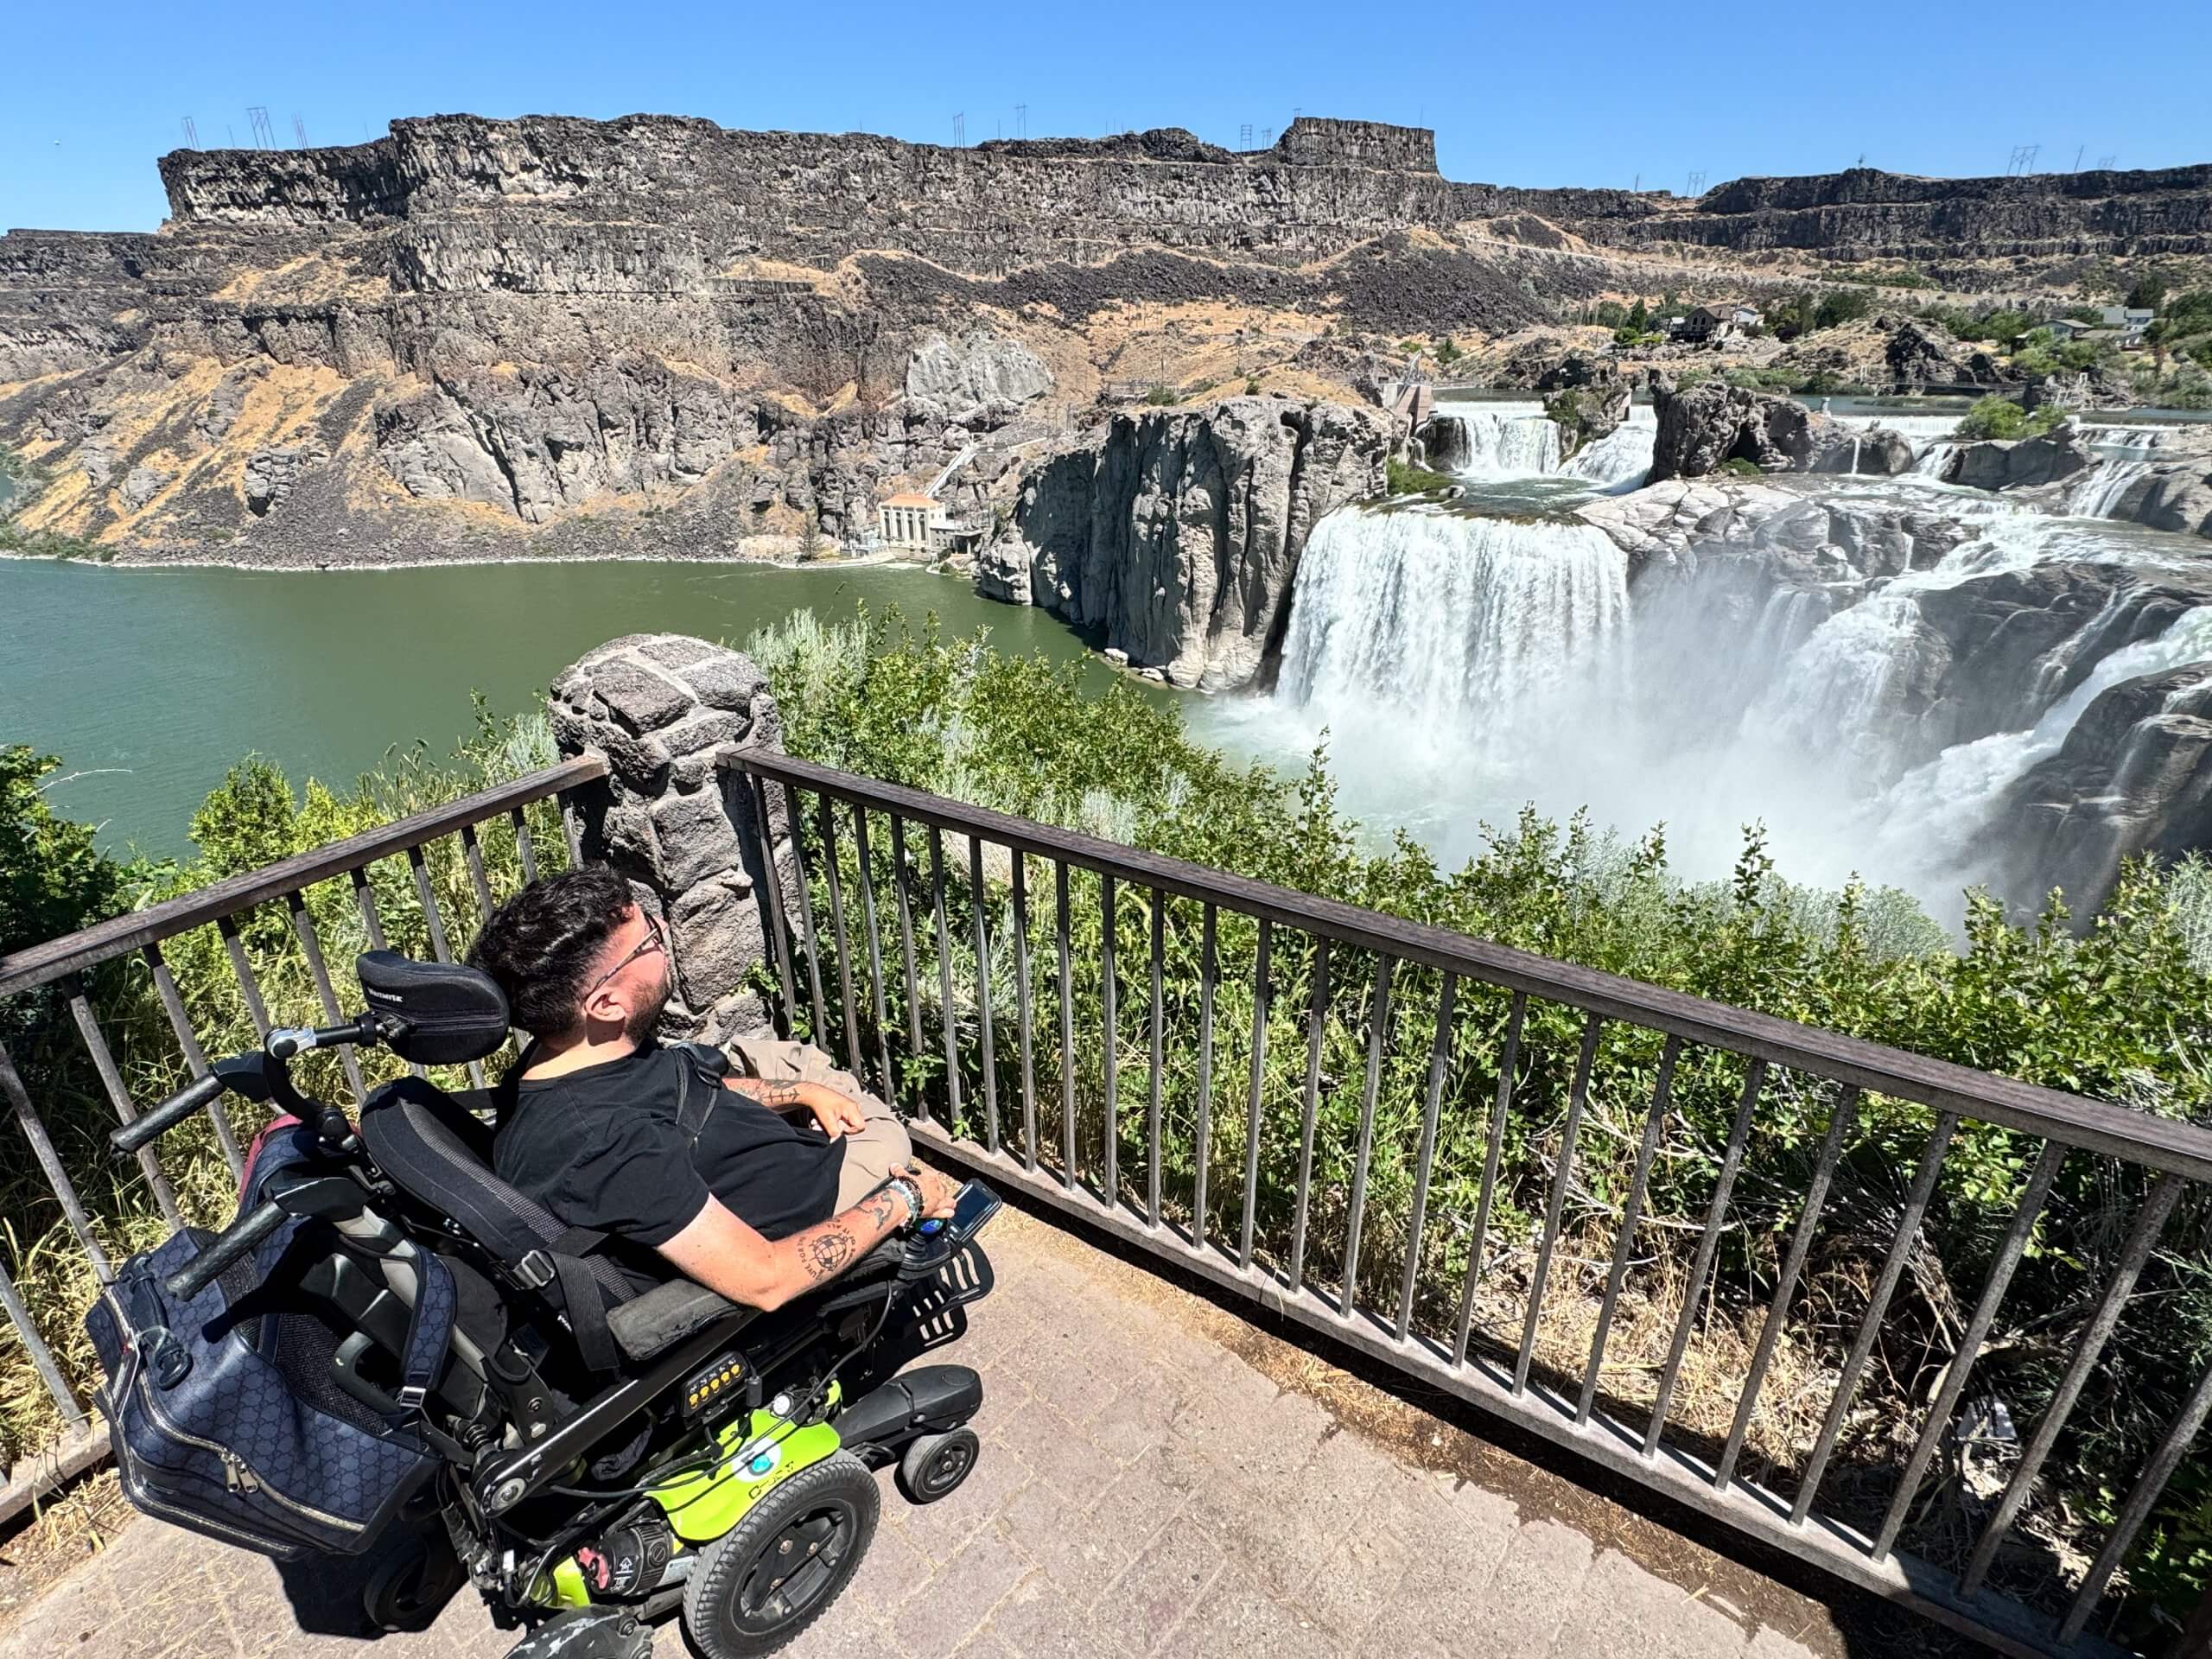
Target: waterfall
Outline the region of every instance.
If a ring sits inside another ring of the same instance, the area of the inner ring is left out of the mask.
[[[1885,791],[1873,810],[1878,867],[1888,859],[1904,868],[1971,862],[2015,785],[2033,766],[2059,752],[2079,718],[2102,692],[2127,680],[2212,658],[2212,605],[2182,613],[2158,637],[2138,641],[2104,657],[2066,696],[2052,703],[2028,729],[1995,734],[1948,748],[1932,760],[1903,775]]]
[[[1565,463],[1566,474],[1587,480],[1616,493],[1640,487],[1648,477],[1652,463],[1656,435],[1656,411],[1648,405],[1633,405],[1627,420],[1613,432],[1587,445]]]
[[[1961,446],[1956,442],[1937,441],[1928,445],[1916,457],[1913,471],[1915,474],[1942,480]]]
[[[2107,518],[2114,516],[2129,486],[2146,473],[2151,463],[2141,460],[2106,460],[2098,461],[2068,493],[2066,511],[2080,517]]]
[[[1557,472],[1560,467],[1560,435],[1557,425],[1544,416],[1540,403],[1508,403],[1486,405],[1454,404],[1451,417],[1461,423],[1466,439],[1465,455],[1452,460],[1457,470],[1471,477],[1490,479],[1524,477]]]
[[[1478,741],[1518,747],[1541,741],[1548,723],[1568,705],[1595,711],[1625,690],[1628,616],[1624,556],[1594,526],[1415,509],[1375,512],[1344,509],[1323,519],[1310,537],[1298,573],[1277,696],[1342,724],[1381,722],[1376,735],[1385,742]]]
[[[2079,429],[2082,441],[2091,448],[2106,452],[2120,460],[2144,460],[2162,445],[2166,435],[2164,429],[2158,427],[2084,424]]]

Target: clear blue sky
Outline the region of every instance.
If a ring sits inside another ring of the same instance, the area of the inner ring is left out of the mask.
[[[179,118],[195,117],[202,149],[250,142],[247,107],[264,105],[284,145],[298,115],[312,143],[357,143],[397,115],[683,112],[735,127],[870,131],[944,143],[960,111],[970,141],[1015,131],[1015,105],[1026,102],[1032,136],[1175,124],[1222,143],[1286,124],[1294,111],[1433,125],[1447,177],[1505,183],[1685,187],[1688,177],[1820,172],[1855,162],[1937,175],[2002,173],[2013,144],[2038,143],[2045,170],[2114,155],[2124,168],[2212,161],[2202,77],[2212,59],[2212,6],[2193,0],[2152,8],[2149,29],[2109,33],[2071,0],[1925,0],[1709,10],[1586,0],[1560,3],[1273,0],[1269,4],[901,5],[797,0],[777,5],[451,0],[270,6],[113,3],[22,7],[4,33],[8,92],[0,101],[0,226],[151,230],[166,213],[154,158],[183,143]]]

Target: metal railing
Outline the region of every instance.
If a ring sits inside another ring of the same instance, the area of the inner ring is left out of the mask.
[[[255,928],[256,912],[281,905],[283,939],[306,969],[313,1007],[295,1011],[298,1021],[338,1023],[341,1000],[323,945],[334,907],[367,949],[399,938],[449,961],[454,949],[433,871],[448,885],[448,904],[473,899],[481,917],[495,902],[486,861],[486,841],[495,833],[526,880],[536,876],[540,859],[526,809],[606,778],[605,759],[590,753],[0,959],[0,1020],[42,988],[56,987],[73,1024],[78,1050],[66,1059],[88,1065],[114,1117],[127,1125],[138,1115],[128,1062],[101,1023],[95,980],[105,970],[146,976],[125,990],[149,988],[175,1046],[153,1064],[206,1076],[210,1055],[170,963],[173,952],[212,927],[227,961],[238,1008],[263,1035],[275,1022],[264,989],[273,927]],[[0,1519],[34,1499],[41,1485],[83,1469],[105,1450],[55,1349],[59,1333],[41,1330],[5,1266],[0,1263],[0,1307],[66,1428],[61,1444],[29,1460],[0,1493]],[[0,1044],[0,1095],[16,1119],[77,1246],[100,1283],[112,1277],[111,1258],[47,1121],[7,1047]],[[167,1227],[182,1227],[188,1218],[169,1170],[149,1147],[136,1154],[149,1195]],[[244,1172],[239,1135],[220,1099],[207,1107],[210,1134],[233,1179]],[[386,880],[404,911],[389,911],[376,893],[374,866],[404,859],[406,880]],[[342,1082],[358,1102],[366,1081],[353,1046],[337,1051]],[[321,884],[344,880],[348,893],[321,897],[326,922],[318,925],[311,896]],[[568,863],[578,860],[573,813],[559,814]],[[104,1137],[96,1135],[79,1173],[105,1163]],[[257,974],[249,949],[255,938],[263,941],[263,971]],[[61,1065],[41,1067],[41,1093]],[[7,1220],[22,1229],[30,1218],[11,1214]],[[219,1225],[227,1215],[199,1217]]]
[[[2212,1370],[2195,1381],[2133,1471],[2086,1572],[2020,1567],[2024,1518],[2085,1394],[2129,1386],[2112,1345],[2143,1273],[2212,1168],[2212,1132],[1690,996],[762,751],[727,749],[722,764],[798,859],[798,913],[774,882],[762,890],[782,1017],[908,1108],[923,1146],[1788,1553],[2017,1655],[2111,1651],[2092,1626],[2108,1586],[2212,1407]],[[2001,1492],[1936,1560],[1899,1547],[1932,1527],[1923,1491],[1936,1459],[1959,1457],[1961,1411],[2024,1257],[2032,1260],[2063,1172],[2114,1194],[2113,1245],[2100,1281],[2076,1286],[2070,1347],[2041,1412],[2024,1421]],[[1995,1155],[2005,1174],[1974,1296],[1924,1402],[1891,1392],[1898,1433],[1868,1435],[1853,1415],[1897,1296],[1964,1158]],[[1686,1357],[1710,1346],[1724,1255],[1734,1280],[1756,1279],[1733,1407],[1698,1428],[1685,1412]],[[1633,1390],[1608,1363],[1636,1296],[1663,1229],[1695,1236],[1670,1315],[1645,1320],[1664,1361]],[[1648,1208],[1695,1095],[1726,1131],[1687,1219]],[[1833,1382],[1808,1445],[1760,1451],[1783,1357]],[[1858,1241],[1859,1305],[1845,1313],[1824,1288],[1833,1341],[1798,1305],[1846,1230]],[[1589,1320],[1586,1346],[1559,1338],[1562,1310]]]

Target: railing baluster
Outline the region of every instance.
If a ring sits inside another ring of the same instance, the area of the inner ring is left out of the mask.
[[[1578,1425],[1588,1423],[1600,1380],[1605,1351],[1626,1276],[1634,1236],[1646,1194],[1650,1167],[1669,1109],[1671,1084],[1681,1046],[1680,1038],[1669,1034],[1663,1044],[1654,1091],[1632,1173],[1630,1193],[1624,1202],[1605,1289],[1575,1414]]]
[[[940,1024],[945,1059],[948,1107],[947,1126],[957,1132],[962,1107],[951,960],[947,918],[946,893],[941,832],[936,825],[930,826],[928,838],[931,890],[941,995]]]
[[[856,1078],[864,1073],[850,966],[852,954],[842,902],[840,864],[832,800],[826,792],[817,793],[817,829],[822,840],[823,868],[830,893],[834,936],[837,951],[836,969],[844,1039],[846,1067]]]
[[[770,948],[778,970],[781,1001],[776,1015],[780,1034],[788,1040],[795,1034],[797,994],[790,925],[785,912],[780,871],[773,842],[772,823],[765,780],[757,773],[748,773],[748,780],[757,853],[766,905]]]
[[[191,1074],[195,1079],[206,1077],[211,1069],[205,1052],[191,1027],[181,995],[157,943],[142,947],[142,955],[148,964],[168,1020],[178,1041]],[[223,1097],[219,1096],[206,1107],[218,1142],[234,1178],[244,1176],[243,1155],[224,1109]]]
[[[990,947],[982,838],[969,836],[972,919],[976,968],[976,1001],[987,1149],[995,1154],[1000,1149],[1000,1131],[995,1072],[995,1038],[990,997]]]
[[[1933,1129],[1898,1218],[1896,1235],[1871,1294],[1868,1306],[1836,1384],[1829,1411],[1803,1471],[1790,1518],[1793,1524],[1802,1524],[1810,1513],[1821,1478],[1863,1371],[1913,1249],[1929,1202],[1941,1173],[1944,1154],[1957,1127],[1956,1115],[1944,1112]]]
[[[810,876],[804,846],[804,821],[794,785],[784,785],[785,808],[797,876],[798,903],[806,956],[807,982],[812,1020],[810,1039],[818,1048],[829,1041],[825,1002],[820,970],[820,952],[812,910]]]
[[[2112,1530],[2070,1606],[2058,1632],[2061,1647],[2071,1643],[2081,1632],[2099,1602],[2112,1575],[2120,1563],[2184,1453],[2189,1450],[2212,1408],[2212,1368],[2207,1368],[2121,1509]]]
[[[302,893],[296,889],[283,895],[296,932],[306,957],[325,1016],[334,1025],[344,1018],[321,951],[319,935]],[[365,1098],[365,1091],[353,1044],[340,1044],[339,1050],[341,1065],[357,1101]],[[481,1088],[480,1068],[472,1064],[472,1073],[480,1079],[476,1085]]]
[[[1409,1217],[1407,1255],[1394,1333],[1403,1343],[1408,1335],[1418,1275],[1442,1092],[1453,1046],[1453,1026],[1458,976],[1446,970],[1441,976],[1436,1024],[1417,1156],[1414,1189]]]
[[[1074,993],[1071,977],[1071,962],[1069,868],[1064,861],[1054,861],[1055,878],[1060,1063],[1063,1106],[1064,1160],[1062,1179],[1064,1186],[1071,1189],[1076,1185],[1077,1163],[1072,1023]]]
[[[525,884],[534,882],[537,878],[534,845],[524,807],[518,804],[508,810],[516,835],[518,852]]]
[[[863,926],[867,938],[871,1007],[875,1027],[880,1086],[887,1103],[896,1097],[888,1047],[887,1005],[882,967],[878,912],[874,897],[867,811],[860,803],[849,803],[854,830]]]
[[[1264,916],[1259,919],[1254,983],[1254,1003],[1242,1200],[1243,1205],[1238,1249],[1238,1268],[1249,1268],[1254,1245],[1262,1118],[1271,992],[1270,979],[1271,922]]]
[[[1595,1055],[1604,1021],[1592,1013],[1586,1020],[1559,1150],[1550,1198],[1530,1284],[1522,1338],[1516,1358],[1512,1386],[1515,1394],[1523,1392],[1532,1364],[1551,1261],[1560,1228],[1567,1193],[1571,1183],[1581,1119],[1586,1108]]]
[[[1855,1119],[1860,1090],[1847,1086],[1840,1097],[1822,1145],[1799,1219],[1777,1279],[1776,1293],[1741,1393],[1738,1407],[1713,1479],[1716,1491],[1727,1491],[1754,1416],[1764,1376],[1787,1321],[1799,1276],[1810,1249],[1842,1148]]]
[[[86,1413],[73,1393],[51,1351],[33,1320],[5,1265],[0,1263],[0,1312],[6,1314],[58,1410],[73,1429],[82,1430],[89,1425]]]
[[[1119,1208],[1121,1198],[1118,1178],[1119,1127],[1118,1122],[1118,1059],[1116,933],[1117,920],[1116,887],[1112,875],[1103,875],[1102,879],[1102,1034],[1103,1045],[1103,1199],[1109,1210]]]
[[[1150,892],[1150,963],[1149,1051],[1150,1080],[1147,1109],[1147,1224],[1157,1228],[1160,1220],[1162,1074],[1164,1068],[1164,1021],[1163,977],[1165,894],[1155,887]]]
[[[114,1274],[90,1220],[4,1045],[0,1045],[0,1093],[6,1096],[72,1231],[103,1285],[112,1281]]]
[[[1896,1543],[1927,1467],[1937,1451],[2018,1263],[2033,1233],[2053,1180],[2067,1155],[2067,1148],[2056,1142],[2047,1142],[2031,1175],[2005,1235],[1995,1254],[1982,1294],[1959,1340],[1913,1452],[1888,1508],[1872,1554],[1877,1562],[1886,1558]]]
[[[1641,1451],[1645,1458],[1654,1457],[1662,1435],[1671,1396],[1692,1334],[1724,1224],[1729,1199],[1747,1144],[1751,1123],[1763,1088],[1766,1061],[1754,1058],[1750,1064],[1688,1281],[1683,1305],[1677,1320],[1667,1360],[1662,1368],[1653,1409]]]
[[[2088,1376],[2118,1324],[2128,1298],[2184,1185],[2181,1178],[2168,1172],[2160,1175],[2146,1198],[2104,1296],[2040,1422],[2008,1482],[1997,1509],[1980,1538],[1960,1583],[1960,1594],[1969,1599],[1978,1592],[2021,1505],[2054,1445]]]
[[[575,790],[568,789],[556,792],[556,802],[562,827],[569,869],[582,868],[584,863],[580,835],[581,813],[575,804]]]
[[[1013,868],[1012,901],[1017,993],[1017,1019],[1023,1128],[1023,1158],[1026,1169],[1033,1172],[1038,1166],[1037,1116],[1033,1063],[1033,990],[1027,937],[1029,924],[1025,853],[1011,849]]]
[[[408,848],[406,855],[416,893],[427,921],[434,954],[439,963],[450,963],[453,958],[442,913],[435,898],[423,848],[418,845]],[[361,1078],[351,1045],[340,1050],[358,1099],[365,1096]],[[467,1061],[466,1069],[474,1087],[480,1091],[488,1085],[480,1060]],[[334,997],[325,997],[334,1021],[338,1017]],[[319,984],[327,984],[327,975],[318,969]],[[304,906],[296,912],[296,918],[306,916]]]
[[[1488,1223],[1493,1204],[1505,1126],[1510,1112],[1519,1044],[1526,1011],[1526,994],[1516,991],[1511,998],[1506,1035],[1501,1050],[1496,1094],[1466,1269],[1454,1333],[1451,1360],[1455,1367],[1465,1363],[1471,1334],[1472,1317],[1482,1273]]]
[[[71,982],[69,1001],[71,1010],[107,1096],[120,1122],[128,1126],[137,1116],[120,1072],[92,1010],[81,979]],[[140,1148],[136,1156],[162,1215],[173,1229],[181,1228],[185,1224],[173,1189],[150,1146]]]
[[[496,907],[489,884],[480,846],[474,825],[464,825],[461,828],[459,834],[472,887],[478,903],[480,925],[489,918]]]
[[[1214,1040],[1214,1007],[1217,972],[1216,906],[1210,901],[1204,905],[1202,915],[1200,979],[1200,1046],[1198,1068],[1194,1157],[1195,1172],[1192,1229],[1192,1248],[1201,1248],[1205,1241]]]
[[[257,981],[245,951],[236,915],[218,918],[217,926],[245,1006],[257,1034],[265,1039],[271,1022]]]
[[[388,948],[374,897],[372,882],[365,868],[356,868],[348,874],[357,908],[371,949],[381,950]]]
[[[1372,1001],[1370,1039],[1353,1179],[1350,1193],[1346,1244],[1338,1311],[1341,1316],[1350,1316],[1354,1301],[1371,1153],[1373,1124],[1384,1050],[1390,1021],[1395,957],[1378,957]]]
[[[1289,1274],[1289,1292],[1297,1295],[1303,1283],[1303,1266],[1310,1209],[1312,1170],[1316,1137],[1320,1077],[1329,998],[1332,940],[1325,935],[1316,937],[1308,1018],[1308,1049],[1303,1094],[1299,1172],[1294,1198],[1294,1214]]]
[[[918,971],[912,926],[912,868],[906,848],[904,820],[895,814],[891,817],[895,899],[899,916],[910,1060],[918,1065],[924,1050]],[[918,1118],[926,1123],[930,1119],[926,1090],[918,1084],[913,1093]]]

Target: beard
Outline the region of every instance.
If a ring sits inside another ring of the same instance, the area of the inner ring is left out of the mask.
[[[672,995],[672,978],[664,972],[658,993],[647,1002],[644,1002],[631,1011],[625,1023],[625,1035],[634,1045],[643,1045],[654,1036],[660,1018]]]

